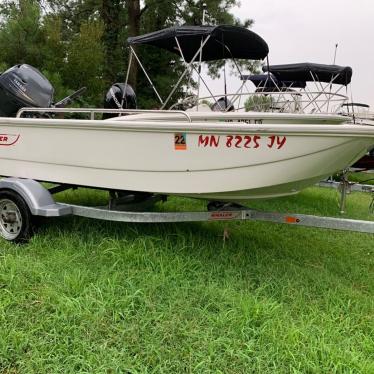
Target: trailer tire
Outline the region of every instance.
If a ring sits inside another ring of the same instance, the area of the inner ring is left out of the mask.
[[[28,241],[33,234],[33,217],[28,206],[23,198],[17,193],[11,190],[0,191],[0,236],[6,240],[16,243],[24,243]]]

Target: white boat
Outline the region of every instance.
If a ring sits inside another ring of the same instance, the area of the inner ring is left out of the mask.
[[[360,124],[347,124],[344,116],[270,113],[254,113],[246,114],[250,124],[243,121],[243,114],[229,113],[202,113],[152,111],[106,120],[95,120],[44,118],[23,118],[24,110],[18,112],[17,118],[5,117],[0,118],[0,175],[110,190],[147,192],[165,195],[178,195],[212,200],[233,201],[244,201],[249,199],[268,198],[293,194],[354,162],[366,153],[374,138],[374,127]],[[209,49],[200,59],[226,57],[227,50],[244,58],[265,58],[268,52],[266,42],[249,30],[231,27],[203,27],[203,31],[197,27],[167,30],[156,36],[143,36],[146,40],[164,45],[166,40],[173,40],[176,45],[185,44],[189,49],[189,54],[184,55],[184,59],[197,58],[201,45]],[[26,108],[26,112],[58,112],[63,110],[43,108]],[[223,36],[227,37],[223,56],[217,55],[216,44],[222,45]],[[233,49],[242,44],[244,38],[247,42],[245,51]]]
[[[108,189],[142,191],[170,195],[180,195],[229,201],[272,197],[293,194],[352,163],[365,154],[374,137],[374,127],[358,125],[337,124],[331,125],[302,124],[302,115],[299,124],[272,124],[250,125],[240,123],[149,121],[106,121],[10,118],[0,118],[1,145],[0,150],[0,175]]]

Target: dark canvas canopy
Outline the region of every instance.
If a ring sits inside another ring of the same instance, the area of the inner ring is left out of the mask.
[[[274,65],[269,66],[269,71],[275,75],[279,80],[286,81],[313,81],[311,73],[312,73],[316,80],[321,82],[330,83],[334,77],[333,84],[347,85],[351,82],[352,72],[352,68],[348,66],[328,65],[312,63],[298,63],[296,64]],[[268,67],[264,65],[263,70],[264,72],[268,71]]]
[[[226,25],[221,25],[217,26],[177,26],[150,33],[135,37],[131,37],[127,40],[130,45],[136,45],[143,44],[152,45],[180,55],[177,43],[175,38],[177,38],[186,61],[190,62],[201,46],[202,41],[207,37],[210,36],[202,51],[202,61],[208,61],[228,58],[261,60],[265,58],[269,51],[267,43],[257,34],[245,28],[241,27]]]
[[[278,90],[276,89],[295,88],[306,88],[306,81],[284,81],[278,80],[272,73],[271,75],[267,74],[254,74],[252,75],[242,75],[241,80],[250,80],[256,87],[261,88],[271,89]]]

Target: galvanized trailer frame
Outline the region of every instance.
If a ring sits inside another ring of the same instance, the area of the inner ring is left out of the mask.
[[[102,207],[90,207],[56,202],[53,198],[51,192],[40,183],[32,179],[6,178],[0,181],[0,235],[8,241],[21,242],[26,240],[32,235],[31,226],[32,219],[37,216],[48,217],[59,217],[73,215],[111,221],[115,221],[139,223],[195,222],[204,221],[219,221],[248,220],[280,223],[301,226],[370,233],[374,233],[374,221],[369,221],[317,216],[302,214],[296,214],[258,211],[241,206],[224,206],[218,210],[184,212],[124,211],[120,205],[114,208]],[[62,189],[56,188],[56,192]]]

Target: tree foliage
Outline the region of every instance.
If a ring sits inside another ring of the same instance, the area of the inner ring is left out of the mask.
[[[28,63],[38,68],[50,79],[56,90],[56,101],[82,86],[89,88],[85,97],[85,105],[101,106],[104,94],[112,83],[125,80],[129,52],[126,45],[127,37],[149,32],[179,24],[198,25],[202,23],[203,3],[207,6],[206,24],[232,24],[250,27],[253,21],[249,20],[242,23],[230,13],[232,7],[238,5],[238,0],[58,0],[3,0],[0,5],[0,68],[3,69],[19,63]],[[145,67],[164,99],[184,68],[182,61],[175,55],[150,47],[142,47],[137,51]],[[136,88],[140,107],[154,107],[160,105],[141,70],[134,63],[130,72],[130,81]],[[222,62],[209,63],[209,71],[212,76],[218,76]],[[184,83],[176,92],[173,99],[178,99],[186,92],[188,75]],[[253,70],[257,67],[253,62],[241,61],[239,67]]]
[[[245,111],[249,111],[264,112],[269,111],[273,105],[274,101],[273,97],[271,95],[258,93],[254,95],[249,97],[248,97],[244,104]]]
[[[2,62],[12,65],[18,63],[27,62],[36,66],[41,65],[43,59],[39,49],[44,45],[45,38],[45,34],[42,29],[41,22],[41,14],[39,6],[36,2],[24,0],[20,0],[18,4],[6,3],[2,5],[2,15],[0,41]]]

